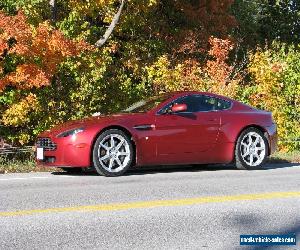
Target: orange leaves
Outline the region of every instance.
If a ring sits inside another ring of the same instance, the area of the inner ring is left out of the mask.
[[[18,12],[16,16],[9,16],[0,11],[0,38],[1,38],[7,41],[12,38],[18,41],[18,45],[14,47],[16,50],[23,45],[24,47],[31,40],[32,34],[32,30],[26,21],[27,21],[25,16],[22,11]]]
[[[233,45],[233,44],[230,40],[226,39],[221,39],[213,37],[210,37],[209,42],[211,46],[210,50],[209,51],[209,55],[213,56],[216,60],[220,61],[224,61],[228,59],[229,52],[234,48]]]
[[[91,49],[92,47],[83,42],[74,41],[65,37],[60,31],[52,29],[48,22],[40,24],[36,30],[36,34],[33,40],[32,45],[32,55],[40,58],[43,68],[48,74],[52,75],[56,73],[57,66],[68,57],[76,56],[85,50]]]
[[[66,58],[79,55],[82,51],[91,49],[92,47],[81,41],[74,41],[65,37],[60,31],[52,28],[49,22],[40,23],[37,28],[31,27],[27,22],[25,15],[21,11],[15,16],[10,16],[6,15],[2,12],[0,12],[0,58],[4,56],[14,54],[22,57],[25,62],[20,64],[16,67],[15,71],[8,73],[0,78],[0,92],[8,85],[11,85],[21,89],[27,88],[38,87],[49,85],[52,77],[57,71],[59,64],[63,62]],[[6,50],[6,55],[3,54]]]
[[[0,38],[0,59],[3,54],[4,54],[5,50],[9,49],[8,48],[7,42],[3,39]]]
[[[193,1],[181,0],[174,3],[176,9],[184,14],[188,21],[189,26],[185,29],[181,29],[180,35],[176,35],[175,39],[179,47],[174,53],[182,52],[185,54],[201,53],[205,53],[208,49],[209,44],[208,43],[209,38],[212,34],[216,35],[221,38],[227,37],[229,30],[237,26],[237,22],[234,16],[230,14],[229,9],[232,4],[233,4],[234,0],[197,0]]]
[[[205,71],[208,76],[209,80],[209,91],[221,94],[222,95],[226,95],[235,98],[238,90],[239,84],[242,80],[242,78],[239,72],[234,72],[234,67],[228,63],[229,55],[230,51],[234,49],[234,44],[228,39],[221,39],[213,37],[210,37],[209,41],[211,48],[210,46],[209,54],[212,58],[206,62]]]
[[[284,70],[284,66],[280,63],[277,62],[273,64],[272,67],[272,71],[275,73],[280,73]]]
[[[212,36],[209,40],[211,47],[209,51],[209,55],[213,57],[213,59],[207,61],[206,70],[210,77],[220,84],[225,85],[229,80],[230,75],[233,69],[232,67],[227,64],[226,60],[228,59],[229,53],[233,48],[233,44],[230,40],[226,39],[227,40],[220,39],[213,37]]]
[[[7,75],[2,80],[2,85],[7,86],[7,85],[11,85],[15,86],[20,89],[28,89],[34,87],[39,87],[47,85],[49,85],[51,76],[50,74],[45,72],[36,65],[34,64],[24,64],[17,66],[16,71],[11,73]],[[0,86],[1,84],[1,79],[0,81]]]
[[[155,92],[163,92],[183,90],[193,90],[208,91],[232,97],[236,97],[241,78],[239,74],[233,74],[233,68],[227,61],[230,52],[233,48],[233,44],[229,39],[224,40],[212,37],[209,40],[211,47],[209,54],[212,58],[203,65],[199,64],[196,60],[186,60],[174,66],[168,58],[167,56],[163,56],[150,67],[145,68],[148,74],[148,81],[153,84]]]

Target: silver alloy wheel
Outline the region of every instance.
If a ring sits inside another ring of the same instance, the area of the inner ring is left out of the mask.
[[[109,134],[101,140],[97,151],[98,153],[98,158],[101,165],[106,171],[113,173],[119,172],[123,170],[127,165],[130,160],[131,155],[129,143],[127,141],[122,135],[116,134]]]
[[[246,164],[253,167],[260,165],[264,160],[266,153],[266,145],[264,140],[261,135],[255,132],[248,132],[243,138],[241,142],[240,147],[241,156]]]

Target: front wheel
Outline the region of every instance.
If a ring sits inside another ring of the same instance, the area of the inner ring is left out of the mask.
[[[130,138],[122,131],[115,129],[110,129],[100,134],[95,143],[93,150],[93,163],[94,167],[98,174],[110,177],[119,176],[121,175],[131,166],[133,158],[134,153],[132,144]]]
[[[239,137],[236,144],[235,153],[235,160],[237,168],[242,169],[258,169],[262,167],[266,160],[268,153],[268,142],[264,135],[261,131],[257,129],[252,127],[244,130]]]

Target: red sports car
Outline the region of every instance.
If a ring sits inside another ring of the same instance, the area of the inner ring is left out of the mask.
[[[38,163],[43,165],[62,168],[68,171],[92,167],[101,175],[110,176],[120,176],[133,165],[140,166],[153,165],[233,163],[240,169],[256,169],[262,166],[269,155],[275,151],[277,144],[277,134],[276,127],[270,112],[258,110],[240,102],[215,94],[200,92],[177,92],[160,95],[138,102],[118,114],[103,116],[101,115],[80,120],[67,122],[42,133],[38,136],[36,144],[37,150],[36,154]]]

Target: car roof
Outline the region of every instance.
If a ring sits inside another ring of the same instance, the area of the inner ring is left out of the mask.
[[[236,101],[228,97],[224,96],[209,92],[195,91],[175,91],[170,93],[174,96],[179,96],[177,97],[190,94],[195,94],[206,95],[215,97],[230,101],[236,102]]]

